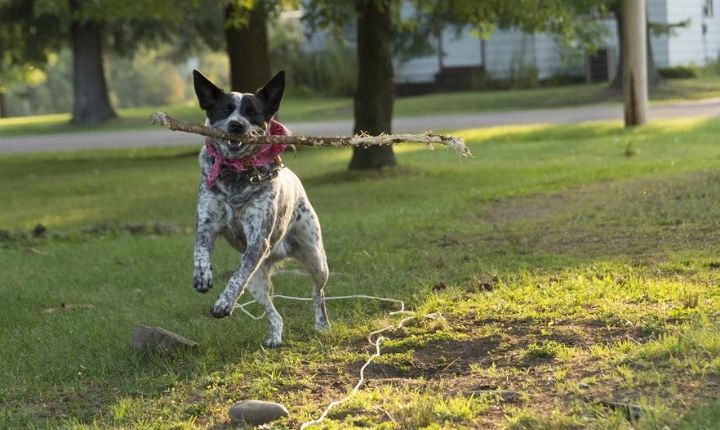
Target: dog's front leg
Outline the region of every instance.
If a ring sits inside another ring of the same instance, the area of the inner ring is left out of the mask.
[[[221,202],[211,193],[206,191],[201,191],[198,200],[196,215],[196,231],[194,247],[194,268],[193,275],[194,287],[198,292],[205,293],[212,287],[212,273],[210,256],[213,248],[215,239],[223,224],[223,219],[224,213]]]
[[[228,282],[227,286],[223,292],[218,298],[211,311],[212,315],[217,318],[222,318],[231,314],[238,298],[243,291],[250,278],[267,256],[270,249],[270,237],[274,226],[275,210],[273,201],[265,204],[256,206],[247,210],[247,220],[242,223],[243,230],[246,240],[246,248],[241,258],[240,265]]]

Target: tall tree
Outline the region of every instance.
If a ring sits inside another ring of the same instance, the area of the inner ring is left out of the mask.
[[[231,0],[225,7],[225,39],[230,68],[230,82],[233,90],[247,92],[256,90],[269,80],[271,75],[267,22],[272,9],[278,4],[269,0],[257,0],[249,2],[245,1]]]
[[[624,110],[625,123],[626,127],[641,125],[645,124],[648,99],[647,55],[646,6],[645,0],[623,0],[622,4],[623,30],[624,35],[622,49],[625,53],[624,57],[623,78]]]
[[[392,31],[391,0],[355,0],[357,35],[358,79],[354,99],[354,134],[365,133],[372,135],[392,132],[391,124],[395,92],[394,87],[392,59]],[[375,146],[367,148],[353,148],[353,154],[349,167],[351,169],[373,169],[396,165],[395,157],[391,146]]]
[[[111,105],[103,62],[103,39],[104,22],[84,15],[82,7],[82,0],[69,0],[71,20],[69,26],[72,52],[73,56],[72,66],[73,86],[73,106],[71,123],[79,125],[95,124],[118,116]]]
[[[611,0],[608,7],[615,17],[619,52],[615,75],[609,87],[617,90],[621,90],[623,85],[624,56],[622,48],[625,42],[625,32],[623,24],[623,0]],[[648,31],[646,37],[647,68],[648,86],[654,86],[659,84],[662,80],[654,60],[652,47]],[[650,27],[650,23],[646,23],[648,30]]]

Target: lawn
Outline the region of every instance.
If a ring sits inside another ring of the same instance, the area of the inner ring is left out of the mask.
[[[607,84],[586,84],[507,91],[491,91],[447,93],[398,98],[394,107],[394,115],[400,117],[460,113],[547,108],[599,103],[617,103],[622,101],[620,93],[607,90]],[[0,119],[0,137],[28,134],[82,131],[115,130],[149,127],[148,118],[151,113],[157,110],[165,111],[181,119],[200,122],[204,119],[195,102],[190,101],[174,105],[142,108],[120,109],[118,119],[97,126],[83,127],[73,127],[67,124],[70,118],[68,114],[43,115]],[[309,97],[305,98],[288,98],[283,101],[281,118],[284,122],[317,121],[352,118],[352,100],[348,98],[330,98]],[[720,76],[708,74],[700,78],[693,79],[667,80],[651,91],[651,101],[670,101],[691,100],[712,97],[720,97]]]
[[[475,158],[461,161],[450,151],[398,146],[399,168],[367,174],[346,172],[347,150],[307,149],[283,159],[302,179],[320,217],[331,271],[327,295],[365,294],[402,299],[422,317],[387,335],[382,356],[367,369],[368,382],[356,397],[331,412],[320,428],[494,428],[707,429],[720,421],[720,174],[720,120],[675,120],[627,131],[614,122],[571,126],[529,126],[455,131],[468,140]],[[295,428],[351,389],[371,349],[364,338],[369,331],[399,320],[387,314],[395,308],[359,300],[327,303],[334,328],[328,334],[314,333],[310,305],[277,300],[285,325],[285,343],[280,349],[263,349],[266,321],[252,321],[240,312],[220,321],[209,316],[209,309],[238,257],[225,245],[219,246],[213,258],[217,287],[206,296],[191,289],[193,213],[197,176],[195,155],[179,148],[0,156],[0,293],[4,299],[0,316],[0,428],[227,428],[227,407],[237,399],[256,398],[282,402],[291,414],[275,428]],[[166,327],[200,343],[196,349],[168,354],[135,354],[129,344],[135,324]],[[273,278],[277,293],[309,296],[311,283],[289,262]],[[39,222],[48,229],[43,239],[28,234]]]

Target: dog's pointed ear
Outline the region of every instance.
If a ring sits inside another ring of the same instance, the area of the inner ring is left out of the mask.
[[[264,101],[267,107],[266,115],[268,119],[278,111],[285,87],[285,71],[280,71],[263,87],[256,92],[256,96]]]
[[[215,102],[223,93],[222,89],[221,89],[216,86],[207,78],[203,74],[196,70],[193,70],[193,79],[195,92],[199,102],[201,109],[206,110],[210,109]]]

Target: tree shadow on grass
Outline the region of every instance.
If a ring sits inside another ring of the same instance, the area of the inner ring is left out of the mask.
[[[585,257],[590,259],[606,256],[626,255],[630,257],[643,259],[665,252],[689,249],[709,249],[720,242],[720,174],[712,171],[677,175],[660,179],[644,179],[597,184],[550,195],[538,195],[490,204],[476,215],[477,221],[491,230],[473,237],[476,241],[490,245],[504,244],[511,247],[521,254],[544,253]]]

